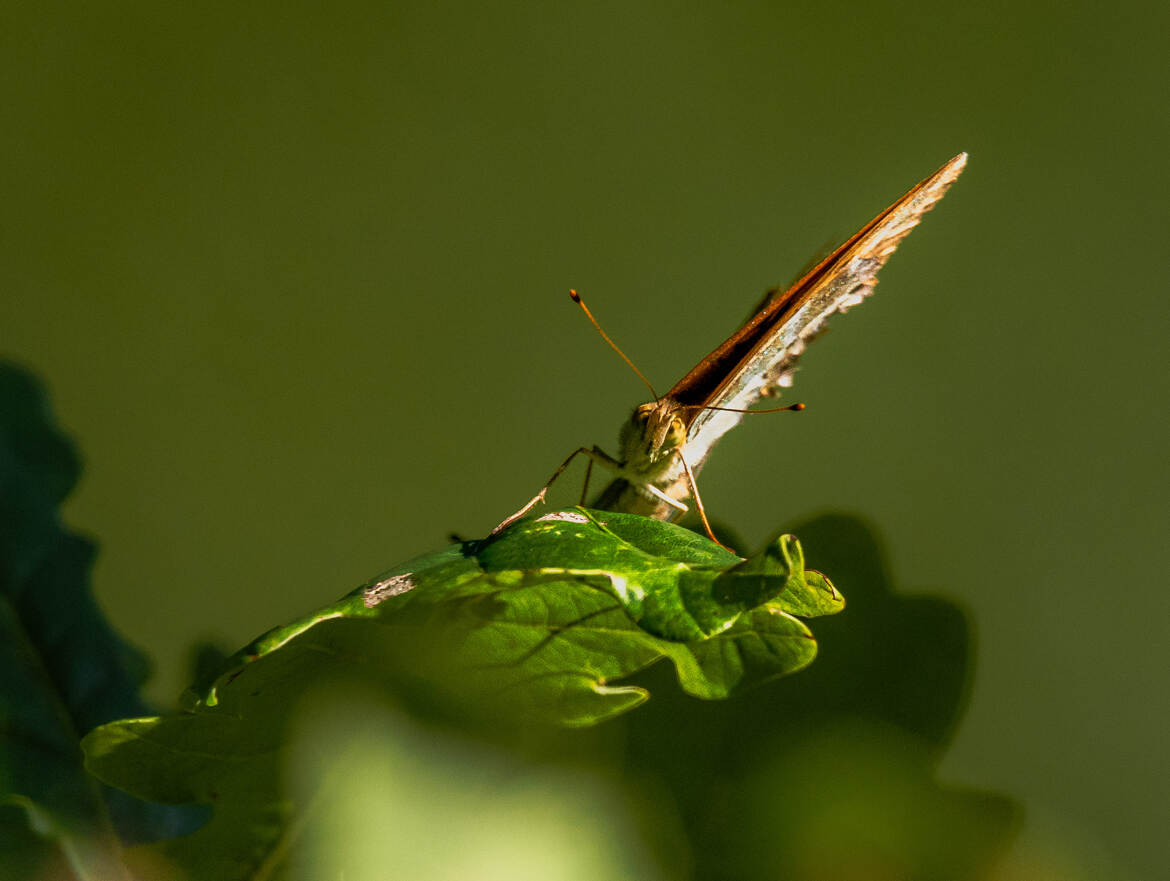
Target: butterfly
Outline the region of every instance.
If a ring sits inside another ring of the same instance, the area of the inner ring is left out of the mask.
[[[578,454],[589,458],[586,487],[594,462],[616,473],[616,477],[590,506],[600,509],[640,514],[662,520],[672,520],[688,510],[685,499],[693,499],[706,531],[714,539],[694,479],[720,438],[742,421],[753,406],[791,386],[796,362],[810,340],[823,330],[829,317],[861,303],[876,288],[877,274],[900,243],[955,182],[966,164],[967,153],[961,153],[914,187],[786,289],[770,289],[746,323],[708,355],[666,393],[638,406],[619,434],[620,456],[615,458],[597,447],[576,449],[556,471],[542,490],[527,504],[493,530],[493,536],[543,501],[550,486]],[[576,293],[570,292],[609,344],[625,357],[595,321]],[[803,405],[795,405],[781,409],[801,409]]]

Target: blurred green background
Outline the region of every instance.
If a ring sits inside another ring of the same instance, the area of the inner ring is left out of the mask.
[[[811,255],[842,238],[959,150],[972,154],[965,176],[890,262],[875,298],[842,320],[804,356],[795,392],[806,413],[753,419],[724,441],[701,478],[707,509],[756,544],[781,524],[830,508],[860,513],[881,526],[899,583],[933,589],[967,607],[979,637],[971,709],[943,766],[944,777],[1022,799],[1030,820],[1016,851],[1067,878],[1154,878],[1166,871],[1170,773],[1163,752],[1167,722],[1167,355],[1167,83],[1164,4],[950,4],[922,3],[285,4],[7,3],[1,12],[0,352],[40,371],[88,466],[67,517],[102,542],[95,586],[114,623],[158,661],[152,696],[169,704],[185,682],[188,649],[199,638],[236,646],[456,533],[480,536],[529,497],[570,449],[595,442],[607,447],[643,388],[567,301],[574,286],[649,378],[664,389],[733,329],[765,287],[789,280]]]

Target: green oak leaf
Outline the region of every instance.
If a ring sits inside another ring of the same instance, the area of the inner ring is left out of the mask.
[[[536,723],[586,727],[633,708],[648,698],[648,690],[621,680],[665,658],[673,663],[682,691],[701,698],[722,698],[810,664],[817,650],[812,634],[795,615],[812,616],[840,611],[844,601],[824,576],[805,568],[799,541],[784,534],[746,561],[681,527],[632,515],[575,508],[520,522],[495,538],[452,545],[395,567],[312,615],[264,634],[230,659],[215,680],[187,692],[182,714],[111,722],[90,734],[84,744],[89,769],[103,781],[154,802],[215,804],[213,820],[193,835],[139,850],[137,857],[175,862],[192,879],[252,879],[284,859],[305,806],[291,804],[278,787],[278,762],[290,716],[308,694],[350,679],[375,684],[405,703],[445,716],[484,719],[517,731]]]

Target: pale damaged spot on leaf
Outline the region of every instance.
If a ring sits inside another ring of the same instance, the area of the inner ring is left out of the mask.
[[[579,512],[571,511],[556,511],[537,518],[538,522],[554,521],[575,523],[580,524],[588,524],[589,518]]]
[[[389,577],[373,585],[365,590],[363,598],[365,606],[371,608],[390,598],[403,594],[414,588],[416,584],[412,577],[412,572]]]

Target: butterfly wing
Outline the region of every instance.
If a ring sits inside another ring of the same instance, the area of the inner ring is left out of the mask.
[[[744,414],[709,408],[749,409],[762,398],[775,396],[779,389],[790,385],[795,363],[809,341],[818,334],[831,314],[845,311],[863,301],[874,290],[879,270],[909,232],[942,197],[963,170],[967,157],[964,152],[926,178],[813,268],[787,290],[777,290],[765,299],[761,309],[738,331],[688,373],[666,396],[684,406],[696,408],[688,412],[688,438],[684,454],[692,469],[698,471],[718,439],[742,420]]]

